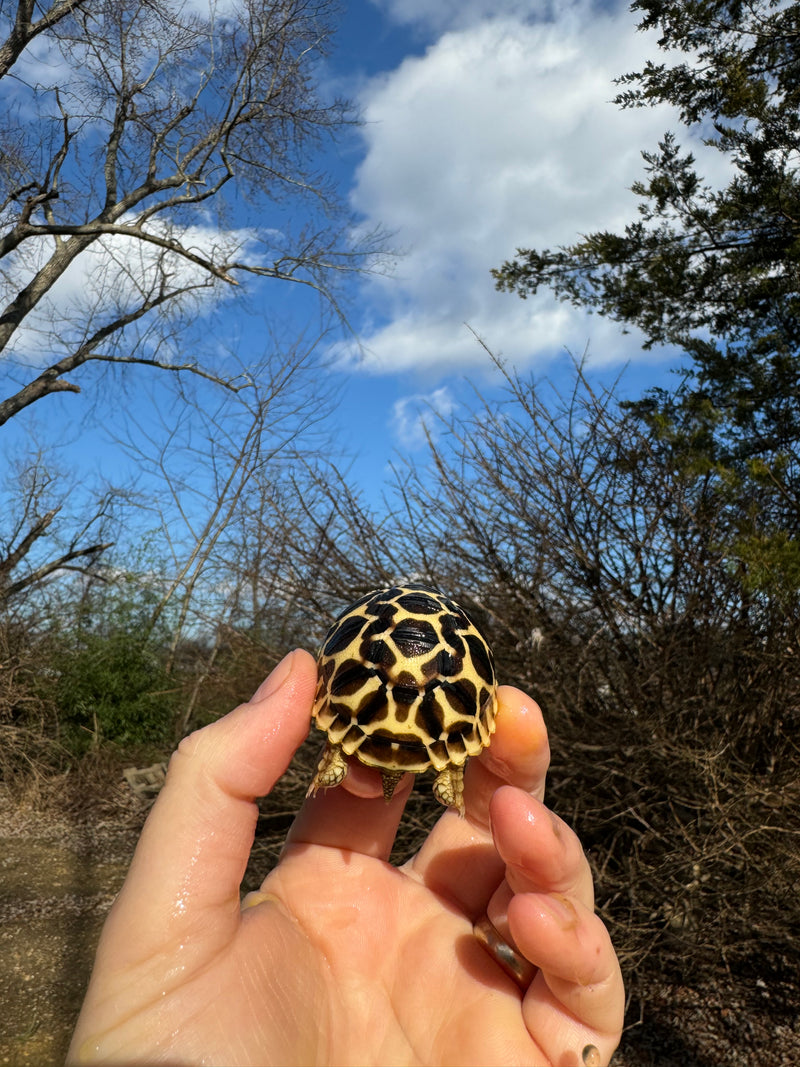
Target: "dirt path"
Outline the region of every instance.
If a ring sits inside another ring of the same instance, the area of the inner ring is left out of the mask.
[[[104,835],[63,826],[57,834],[49,828],[47,837],[14,836],[0,838],[0,1028],[0,1065],[55,1065],[63,1062],[88,979],[102,923],[123,880],[136,839],[136,832],[125,831]]]

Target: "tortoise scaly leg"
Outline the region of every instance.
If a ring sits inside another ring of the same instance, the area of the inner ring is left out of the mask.
[[[446,807],[454,807],[462,818],[465,813],[463,798],[463,781],[464,767],[449,766],[442,769],[437,775],[433,784],[433,793],[437,800]]]
[[[401,771],[390,771],[381,769],[382,778],[383,794],[384,798],[387,803],[391,800],[395,789],[405,772]]]
[[[306,797],[314,796],[320,788],[328,788],[338,786],[346,777],[348,770],[348,765],[340,746],[327,742],[324,751],[318,765],[316,773],[307,792]]]

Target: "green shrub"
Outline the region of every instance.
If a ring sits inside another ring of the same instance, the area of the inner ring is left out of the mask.
[[[168,647],[165,633],[150,626],[146,593],[128,599],[117,593],[95,600],[93,613],[87,605],[79,615],[76,627],[61,634],[53,667],[55,696],[60,734],[64,744],[78,755],[102,740],[124,746],[147,744],[171,744],[174,715],[175,683],[166,670]]]

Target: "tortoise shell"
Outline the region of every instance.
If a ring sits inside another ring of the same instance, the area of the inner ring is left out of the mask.
[[[340,784],[348,772],[347,756],[382,771],[384,795],[388,802],[402,774],[435,768],[434,796],[446,806],[455,806],[463,816],[463,772],[466,761],[488,745],[495,726],[496,680],[492,654],[482,634],[461,607],[445,596],[423,585],[407,585],[371,592],[342,612],[324,639],[318,659],[318,686],[312,714],[315,726],[327,735],[327,743],[308,793]]]

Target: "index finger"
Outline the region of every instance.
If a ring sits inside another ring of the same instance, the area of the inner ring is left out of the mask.
[[[316,677],[315,662],[309,654],[298,649],[284,658],[249,702],[183,740],[171,759],[166,782],[145,824],[126,880],[105,926],[104,944],[113,943],[118,966],[124,967],[127,959],[146,958],[153,946],[160,947],[181,928],[200,923],[209,929],[211,917],[223,925],[239,921],[239,888],[253,840],[258,811],[253,798],[267,794],[283,772],[307,732]]]

